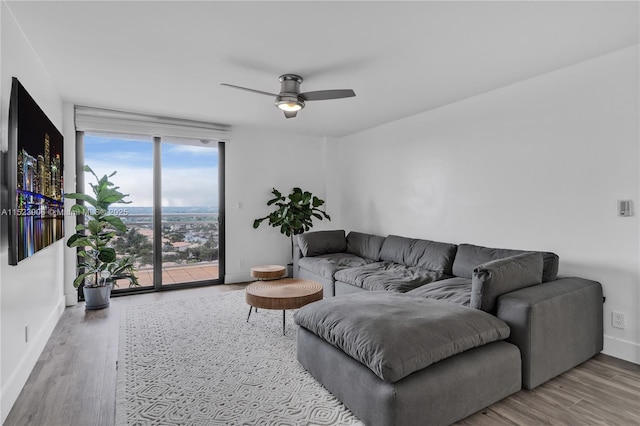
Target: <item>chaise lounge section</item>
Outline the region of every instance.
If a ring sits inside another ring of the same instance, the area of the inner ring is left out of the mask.
[[[297,276],[322,282],[328,298],[299,310],[294,318],[299,325],[297,355],[302,365],[368,425],[450,424],[521,389],[531,389],[587,360],[602,350],[602,288],[598,282],[575,277],[557,278],[558,256],[552,253],[490,248],[467,244],[458,245],[396,236],[383,237],[355,232],[322,231],[299,235],[293,271]],[[400,368],[405,374],[381,374],[382,370],[413,363],[417,359],[427,360],[413,369]],[[410,339],[425,329],[442,331],[437,337]],[[471,344],[461,344],[459,327],[469,332]],[[477,329],[476,324],[491,323],[499,332]],[[487,333],[494,335],[490,340],[483,339]],[[403,354],[414,354],[406,360]]]
[[[299,326],[297,334],[297,359],[308,371],[367,425],[405,425],[448,424],[465,417],[521,389],[521,368],[520,355],[517,347],[503,340],[509,333],[508,325],[496,318],[480,311],[445,302],[409,297],[401,294],[385,295],[377,291],[366,294],[354,294],[318,302],[319,310],[300,310],[294,315]],[[456,317],[464,312],[470,316],[463,320]],[[335,327],[324,327],[330,322]]]

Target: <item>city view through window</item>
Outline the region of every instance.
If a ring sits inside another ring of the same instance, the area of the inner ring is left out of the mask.
[[[217,143],[204,143],[198,140],[163,138],[160,145],[161,161],[159,165],[161,172],[161,241],[158,248],[162,252],[161,263],[154,266],[153,180],[153,152],[154,142],[152,138],[134,137],[93,133],[86,133],[84,137],[84,163],[90,166],[98,176],[118,172],[111,179],[127,197],[130,204],[113,204],[113,213],[119,216],[127,225],[127,232],[117,236],[112,244],[118,255],[133,255],[136,259],[137,276],[141,287],[159,286],[154,281],[154,267],[161,269],[162,285],[189,283],[201,281],[215,280],[219,278],[218,179],[218,154]],[[90,180],[85,176],[85,193],[91,193]],[[128,287],[128,281],[124,280],[118,283],[118,288]]]

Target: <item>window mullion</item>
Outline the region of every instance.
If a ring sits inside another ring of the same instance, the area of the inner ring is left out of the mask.
[[[153,277],[154,287],[159,290],[162,286],[162,215],[161,206],[162,202],[161,167],[161,137],[154,137],[153,142],[153,260]]]

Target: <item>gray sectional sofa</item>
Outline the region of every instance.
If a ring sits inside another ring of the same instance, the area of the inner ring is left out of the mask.
[[[603,342],[602,287],[598,282],[575,277],[557,278],[559,257],[554,253],[490,248],[467,244],[452,244],[391,235],[387,237],[339,230],[299,234],[294,250],[294,276],[322,282],[326,299],[303,307],[293,316],[297,324],[297,358],[307,370],[368,425],[416,425],[449,424],[465,417],[521,389],[531,389],[587,360],[601,351]]]

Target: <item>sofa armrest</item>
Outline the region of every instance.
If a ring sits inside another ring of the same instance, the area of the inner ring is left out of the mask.
[[[498,298],[496,315],[510,326],[511,334],[508,341],[519,346],[522,358],[523,387],[531,389],[587,360],[601,351],[603,347],[603,301],[601,283],[575,277],[555,280],[505,294]]]

